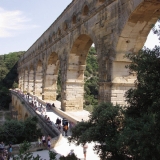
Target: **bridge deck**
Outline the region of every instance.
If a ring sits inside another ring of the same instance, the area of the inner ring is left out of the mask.
[[[58,158],[62,155],[66,156],[66,154],[67,156],[72,149],[73,149],[75,154],[77,155],[80,160],[83,160],[84,158],[83,154],[83,150],[82,146],[75,146],[75,144],[71,143],[70,145],[68,142],[67,137],[63,136],[62,136],[61,140],[58,143],[55,147],[51,149],[53,151],[57,153],[57,158]],[[78,121],[85,120],[89,119],[89,112],[85,111],[86,110],[80,111],[64,112],[64,117],[63,116],[56,113],[54,109],[56,108],[47,109],[46,107],[46,115],[51,118],[49,119],[52,121],[52,125],[56,125],[55,124],[57,118],[63,119],[62,118],[66,118],[66,115],[72,117],[76,122]],[[88,143],[87,158],[88,159],[93,159],[94,157],[94,160],[100,160],[100,159],[97,154],[94,153],[93,149],[94,143],[90,143],[89,145]],[[57,110],[60,110],[60,102],[58,101],[49,101],[45,102],[37,98],[36,102],[42,104],[43,107],[47,106],[46,105],[46,103],[54,103],[56,107]],[[38,154],[43,158],[47,160],[49,160],[48,150],[44,150],[40,152],[34,152],[34,155],[36,155]],[[25,101],[29,101],[31,103],[33,99],[33,95],[31,95],[28,97],[27,98],[27,94],[24,98]],[[68,136],[72,135],[71,134],[70,130],[69,132],[68,130]],[[40,115],[42,114],[38,111],[35,112]],[[62,127],[61,129],[61,133],[63,134]],[[62,110],[61,112],[63,112]]]

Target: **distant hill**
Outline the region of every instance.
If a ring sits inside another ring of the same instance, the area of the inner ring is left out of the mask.
[[[4,108],[8,108],[10,101],[10,97],[8,89],[12,88],[16,88],[18,86],[17,77],[17,62],[21,56],[24,52],[25,51],[18,51],[20,52],[15,52],[7,54],[1,55],[0,56],[0,98],[0,109]]]

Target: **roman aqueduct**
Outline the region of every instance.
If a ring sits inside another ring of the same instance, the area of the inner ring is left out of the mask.
[[[84,78],[84,73],[86,66],[86,57],[92,44],[94,44],[96,49],[99,68],[99,94],[98,98],[99,102],[104,102],[109,101],[120,104],[125,104],[124,94],[126,90],[134,86],[135,75],[124,67],[131,62],[123,55],[130,53],[137,53],[143,46],[152,27],[156,22],[160,15],[160,0],[73,0],[63,12],[27,51],[21,58],[18,63],[19,85],[20,90],[33,94],[44,100],[56,100],[57,80],[59,71],[60,69],[61,89],[61,102],[62,110],[66,111],[75,110],[83,110]]]

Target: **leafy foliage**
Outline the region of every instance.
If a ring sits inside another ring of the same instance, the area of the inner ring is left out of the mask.
[[[65,157],[66,156],[62,156],[58,159],[61,160],[78,160],[78,159],[74,153],[70,155],[68,155]]]
[[[91,47],[88,54],[86,61],[86,70],[84,74],[85,74],[85,83],[84,88],[85,92],[84,97],[85,101],[84,104],[84,108],[88,110],[92,111],[93,109],[93,105],[94,106],[98,104],[97,96],[98,98],[98,65],[96,51],[94,47]],[[87,109],[89,105],[92,109]]]
[[[129,69],[137,74],[136,89],[130,89],[126,94],[127,101],[128,103],[128,107],[125,113],[125,127],[122,135],[124,142],[128,149],[127,150],[128,154],[131,154],[135,159],[139,159],[143,160],[148,159],[159,159],[160,155],[160,140],[159,136],[160,126],[159,122],[160,120],[160,98],[159,100],[160,91],[160,47],[156,47],[152,50],[146,49],[140,52],[136,55],[131,55],[127,56],[132,60],[131,66],[130,64]]]
[[[32,154],[29,150],[31,146],[30,142],[26,141],[25,141],[21,144],[20,145],[19,154],[14,156],[13,155],[13,160],[43,160],[37,153],[37,156],[35,157],[33,156],[33,152]],[[55,152],[49,151],[49,154],[50,160],[56,160],[56,156],[57,154]]]
[[[100,155],[101,159],[106,159],[107,156],[109,158],[112,154],[112,157],[121,159],[121,155],[118,146],[117,141],[119,137],[119,134],[121,130],[123,121],[123,117],[121,111],[121,107],[117,105],[115,106],[109,103],[103,103],[105,104],[100,104],[99,106],[94,108],[93,112],[91,114],[90,119],[86,122],[81,122],[76,125],[77,126],[72,129],[72,136],[68,138],[69,142],[73,142],[78,145],[80,144],[84,144],[87,142],[92,142],[92,141],[96,142],[94,148],[97,152]]]
[[[123,160],[129,160],[127,159],[136,160],[150,160],[148,159],[158,160],[160,156],[160,140],[159,136],[160,128],[160,97],[159,99],[160,91],[160,47],[155,47],[152,51],[146,48],[142,50],[137,54],[130,54],[127,56],[132,62],[128,67],[130,70],[130,74],[137,74],[137,79],[135,83],[135,88],[130,89],[126,94],[126,100],[129,104],[127,106],[122,108],[118,106],[114,106],[111,104],[100,104],[92,113],[89,121],[84,122],[80,122],[72,131],[72,135],[69,139],[70,142],[73,142],[78,145],[83,144],[87,142],[95,142],[95,149],[102,159]]]
[[[0,55],[0,98],[1,96],[0,103],[0,108],[8,108],[9,104],[11,100],[8,89],[12,88],[16,88],[18,86],[17,77],[18,76],[17,71],[17,62],[20,57],[24,52],[14,52],[6,55]]]
[[[0,129],[0,141],[3,141],[8,144],[12,142],[14,144],[22,143],[25,140],[32,142],[30,141],[36,141],[34,140],[39,138],[38,137],[42,135],[42,134],[40,130],[41,129],[37,129],[37,125],[38,121],[37,117],[33,117],[25,120],[24,122],[20,121],[13,120],[7,121],[4,124]]]

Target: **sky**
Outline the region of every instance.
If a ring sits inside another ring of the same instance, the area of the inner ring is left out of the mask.
[[[57,18],[63,11],[71,2],[73,0],[0,0],[0,55],[5,54],[7,54],[11,52],[23,51],[27,51],[34,42],[42,35]],[[151,33],[148,38],[146,45],[147,47],[152,48],[154,47],[155,43],[158,44],[158,38],[154,35]]]

